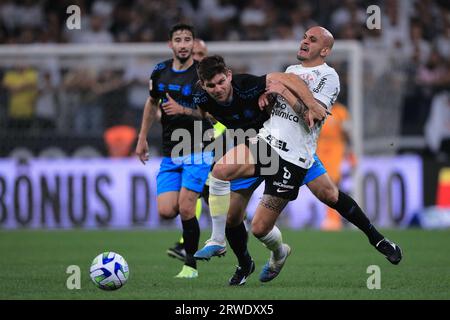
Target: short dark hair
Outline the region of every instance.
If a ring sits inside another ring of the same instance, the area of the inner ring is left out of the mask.
[[[172,40],[173,34],[178,31],[182,30],[186,30],[190,32],[191,32],[193,38],[195,38],[195,36],[194,27],[190,25],[181,23],[180,23],[173,26],[172,27],[169,32],[169,40]]]
[[[197,70],[198,75],[201,81],[210,80],[216,75],[221,73],[225,73],[229,70],[224,61],[223,57],[219,55],[213,55],[204,58],[199,64]]]

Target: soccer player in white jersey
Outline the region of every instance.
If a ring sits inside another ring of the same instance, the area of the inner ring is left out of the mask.
[[[291,251],[290,247],[282,242],[281,232],[275,225],[276,220],[289,201],[297,197],[299,189],[308,169],[313,165],[317,141],[323,121],[313,122],[308,116],[308,110],[302,102],[288,90],[277,83],[271,83],[266,90],[268,94],[277,94],[277,100],[273,107],[270,120],[266,121],[258,136],[264,140],[278,154],[280,169],[273,179],[272,185],[267,186],[262,199],[255,213],[252,223],[252,232],[271,252],[270,258],[263,268],[260,274],[260,281],[266,282],[275,278],[279,273]],[[317,102],[329,111],[338,96],[340,89],[339,77],[335,70],[325,63],[325,59],[330,53],[334,42],[332,34],[323,27],[313,27],[306,32],[300,46],[297,57],[301,64],[288,67],[286,72],[298,75],[307,85]]]
[[[301,101],[288,90],[278,83],[271,83],[266,90],[268,94],[277,94],[277,101],[274,105],[271,117],[260,131],[259,136],[275,150],[282,160],[297,166],[283,167],[283,174],[281,178],[281,185],[278,180],[278,187],[275,191],[278,196],[274,196],[273,192],[265,195],[257,209],[252,224],[252,232],[271,252],[271,257],[264,267],[260,275],[260,280],[264,282],[272,280],[279,274],[291,250],[288,245],[282,243],[281,233],[275,225],[277,218],[288,202],[296,197],[298,193],[299,180],[295,181],[295,176],[304,177],[303,169],[308,169],[313,165],[318,136],[323,122],[315,123],[308,117],[308,110]],[[316,100],[330,112],[340,90],[339,77],[334,69],[325,63],[325,59],[331,52],[334,41],[332,34],[323,27],[314,27],[306,31],[297,55],[300,64],[288,67],[286,72],[298,75],[307,85]],[[391,263],[398,264],[402,257],[401,249],[394,243],[382,237],[374,246],[387,257]],[[356,203],[348,196],[339,191],[337,202],[333,205],[342,209],[349,208],[349,214],[356,215],[357,220],[368,221],[364,214]],[[283,193],[287,194],[292,191],[291,197],[286,197]],[[289,188],[294,184],[294,189]],[[295,119],[295,115],[301,116]]]
[[[334,40],[330,32],[322,27],[313,27],[307,31],[301,43],[297,57],[301,64],[289,67],[286,72],[294,73],[304,80],[318,104],[314,106],[309,102],[307,107],[287,88],[276,82],[269,83],[267,90],[268,95],[277,94],[277,100],[273,107],[270,119],[266,121],[259,134],[260,139],[249,144],[237,146],[236,151],[249,161],[244,164],[231,164],[228,160],[213,167],[216,178],[228,181],[243,177],[265,175],[265,186],[264,195],[257,209],[252,222],[252,232],[271,252],[271,256],[260,274],[260,281],[264,282],[272,280],[279,274],[291,250],[287,244],[283,244],[280,230],[275,225],[276,220],[288,202],[296,198],[301,184],[308,169],[313,165],[317,139],[324,118],[317,118],[317,108],[331,108],[339,92],[339,78],[336,72],[325,63],[325,59],[331,51]],[[402,257],[401,248],[378,233],[353,199],[344,193],[340,192],[327,175],[323,174],[310,183],[309,188],[323,186],[325,194],[329,192],[327,204],[365,232],[372,244],[393,264],[398,264]],[[259,150],[266,148],[279,164],[277,173],[267,175],[262,171],[268,168],[267,162],[260,161],[261,152],[255,152],[255,144]],[[261,105],[267,104],[267,97],[262,97]]]

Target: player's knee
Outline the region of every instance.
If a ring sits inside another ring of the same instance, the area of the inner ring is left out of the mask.
[[[271,228],[270,228],[261,221],[260,221],[253,219],[251,228],[253,235],[257,238],[261,238],[268,234],[270,232]]]
[[[164,206],[158,206],[158,213],[161,218],[166,219],[171,219],[175,217],[178,213],[178,209],[176,207],[172,206],[162,205]]]
[[[192,203],[187,201],[181,201],[179,204],[179,211],[180,215],[183,219],[184,220],[190,219],[194,217],[195,217],[195,213],[196,203]]]
[[[229,166],[228,166],[224,164],[215,164],[212,171],[212,176],[220,180],[229,181],[230,179],[231,172],[230,171]]]
[[[323,188],[319,191],[318,198],[324,203],[328,205],[332,205],[336,204],[338,200],[339,192],[338,188],[335,185],[331,185],[324,188]]]
[[[243,220],[243,218],[241,215],[237,214],[231,214],[233,213],[229,214],[228,213],[226,225],[229,227],[235,227],[239,225]]]

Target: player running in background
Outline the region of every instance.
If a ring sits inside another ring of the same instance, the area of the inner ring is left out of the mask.
[[[204,58],[208,55],[208,50],[206,44],[202,39],[196,38],[194,41],[193,53],[192,55],[195,60],[200,62]],[[186,252],[184,246],[184,240],[182,236],[175,244],[175,245],[167,250],[167,254],[171,257],[176,258],[183,261],[185,260]],[[214,129],[214,137],[217,138],[225,131],[226,127],[219,122],[217,122],[213,125]],[[202,202],[200,198],[198,198],[196,206],[196,214],[197,220],[199,220],[202,212]],[[209,186],[205,185],[202,195],[207,203],[208,202]]]
[[[208,52],[207,47],[204,41],[199,38],[194,39],[194,44],[192,54],[193,59],[197,61],[201,61],[205,57],[207,56]],[[184,247],[184,240],[182,236],[175,244],[175,245],[167,250],[167,254],[171,257],[176,258],[184,262],[186,255],[186,251]],[[196,204],[196,214],[197,220],[199,220],[202,212],[202,203],[200,197]]]
[[[183,278],[194,278],[198,276],[196,261],[193,257],[198,248],[200,233],[198,221],[195,215],[197,199],[202,191],[212,163],[212,154],[202,153],[203,141],[193,141],[196,134],[202,137],[204,132],[212,127],[208,121],[199,119],[192,98],[193,87],[198,80],[196,69],[197,64],[192,55],[195,35],[192,27],[183,23],[173,26],[169,33],[169,46],[173,52],[173,58],[157,64],[151,76],[150,83],[150,95],[145,104],[142,123],[136,148],[136,154],[144,164],[149,159],[147,138],[148,132],[154,119],[158,107],[161,108],[162,137],[163,145],[163,157],[157,179],[157,192],[158,212],[161,218],[171,219],[180,214],[183,230],[184,247],[186,252],[185,263],[181,271],[176,277]],[[172,134],[178,129],[187,130],[188,138],[191,153],[172,154],[178,141],[171,141]],[[174,104],[182,106],[182,114],[176,115],[169,115],[164,111],[164,107],[169,107]],[[200,128],[202,132],[194,132]],[[202,125],[195,125],[200,121]]]

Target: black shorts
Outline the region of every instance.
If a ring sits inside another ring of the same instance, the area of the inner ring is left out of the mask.
[[[301,185],[307,172],[307,170],[296,165],[281,158],[277,152],[261,138],[255,138],[246,139],[246,145],[250,150],[256,162],[255,167],[255,176],[264,176],[265,186],[264,194],[266,194],[286,199],[290,201],[296,199]]]

